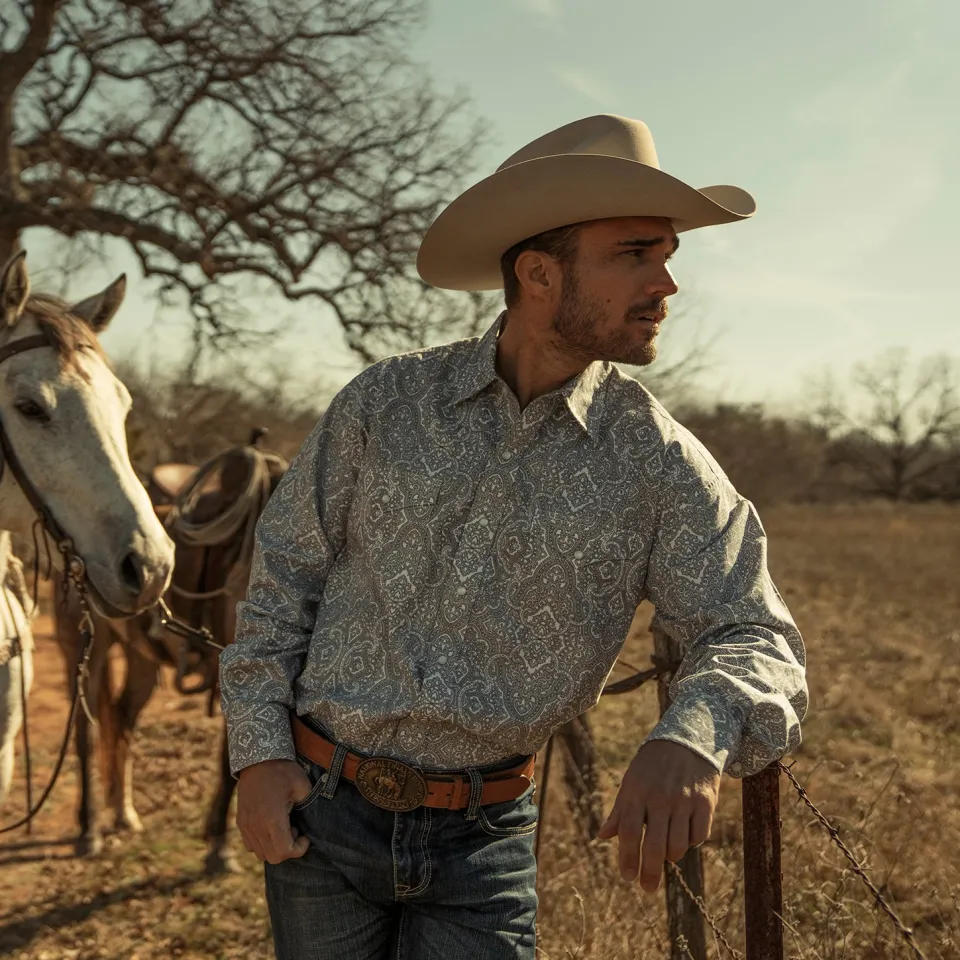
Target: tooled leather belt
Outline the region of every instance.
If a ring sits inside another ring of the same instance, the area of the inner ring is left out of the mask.
[[[411,766],[389,758],[366,757],[347,751],[340,776],[355,784],[362,796],[379,807],[396,812],[404,812],[423,806],[455,810],[467,808],[470,804],[471,786],[469,775],[456,773],[432,774],[424,773]],[[487,805],[517,799],[528,789],[534,777],[535,754],[513,768],[482,774],[483,783],[480,804]],[[337,745],[308,726],[296,716],[291,715],[292,727],[296,751],[329,771]]]

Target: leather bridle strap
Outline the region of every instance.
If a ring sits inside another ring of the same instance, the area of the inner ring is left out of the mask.
[[[2,479],[4,467],[8,465],[19,487],[42,523],[56,543],[60,544],[67,539],[66,535],[42,500],[36,488],[28,478],[12,447],[0,419],[0,448],[4,459],[0,466],[0,479]],[[0,347],[0,365],[10,358],[19,354],[43,347],[54,347],[52,343],[43,333],[19,339]]]

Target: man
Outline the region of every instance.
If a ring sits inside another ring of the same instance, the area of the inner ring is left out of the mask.
[[[737,494],[708,453],[638,384],[612,363],[649,364],[675,283],[668,264],[683,230],[744,219],[755,210],[749,195],[735,187],[694,189],[659,170],[650,131],[639,121],[600,115],[567,125],[530,144],[444,210],[423,241],[417,265],[425,281],[453,290],[504,287],[507,309],[484,337],[381,361],[340,391],[263,513],[247,601],[239,607],[237,639],[220,660],[232,766],[239,777],[238,824],[248,847],[263,861],[278,958],[346,959],[534,957],[536,911],[532,756],[558,726],[595,704],[640,600],[652,600],[659,625],[689,650],[673,684],[674,703],[629,764],[601,838],[618,836],[621,876],[654,891],[665,863],[708,838],[722,770],[749,775],[796,746],[806,702],[802,640],[767,571],[764,531],[752,506]]]

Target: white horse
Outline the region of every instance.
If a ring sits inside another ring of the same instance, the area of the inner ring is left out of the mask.
[[[98,294],[72,306],[50,296],[32,295],[23,252],[10,259],[0,274],[0,436],[6,452],[0,459],[0,530],[31,536],[37,511],[22,487],[29,486],[55,524],[69,540],[86,567],[88,592],[95,607],[107,617],[128,617],[154,606],[168,586],[173,566],[173,545],[156,516],[146,492],[129,461],[124,424],[131,403],[128,392],[112,371],[96,339],[122,303],[126,285],[123,276]],[[30,686],[33,674],[29,600],[16,588],[16,567],[11,567],[10,534],[0,532],[0,805],[12,780],[15,740],[22,723],[21,696]],[[55,564],[63,560],[55,544],[50,551]]]

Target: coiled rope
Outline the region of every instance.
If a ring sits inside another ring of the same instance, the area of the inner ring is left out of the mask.
[[[185,599],[204,600],[228,594],[244,586],[252,558],[256,523],[271,494],[271,465],[285,470],[286,462],[279,454],[248,445],[219,453],[200,466],[192,479],[177,496],[165,521],[165,526],[176,541],[191,547],[214,547],[226,545],[243,529],[243,538],[238,556],[221,587],[206,592],[192,592],[172,583],[171,590]],[[211,519],[201,522],[191,518],[203,492],[203,487],[210,477],[221,471],[228,459],[243,457],[248,469],[247,484],[237,498]]]

